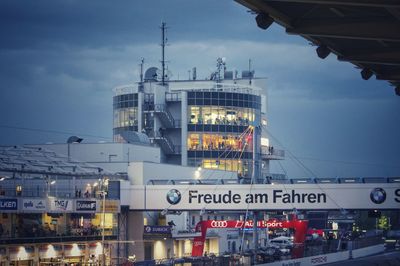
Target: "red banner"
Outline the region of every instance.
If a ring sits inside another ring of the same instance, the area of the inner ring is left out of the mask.
[[[257,221],[257,228],[269,228],[273,229],[284,228],[291,228],[295,229],[294,240],[295,247],[292,252],[293,258],[297,258],[302,257],[304,246],[305,237],[308,225],[308,221],[304,220],[299,220],[295,219],[290,221],[266,220]],[[203,256],[204,247],[204,243],[206,238],[206,233],[208,228],[253,228],[254,224],[251,220],[247,221],[233,220],[224,221],[226,220],[209,220],[205,221],[200,221],[196,226],[196,232],[201,232],[201,236],[195,237],[193,243],[192,256]]]

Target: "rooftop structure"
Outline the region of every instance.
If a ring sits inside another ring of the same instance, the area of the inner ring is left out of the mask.
[[[317,47],[316,51],[318,56],[323,59],[331,53],[337,55],[338,60],[350,62],[360,69],[361,77],[366,80],[375,75],[378,80],[387,80],[395,89],[395,93],[400,96],[400,20],[400,3],[396,1],[384,0],[380,1],[370,0],[354,0],[350,1],[336,0],[332,1],[318,0],[274,0],[270,1],[252,0],[235,0],[239,3],[247,7],[256,14],[256,21],[258,26],[263,29],[267,29],[274,21],[285,27],[288,34],[297,34],[308,40]]]
[[[56,153],[56,152],[39,147],[34,147],[26,145],[27,146],[0,146],[0,173],[4,173],[6,175],[12,175],[16,173],[28,173],[34,175],[53,175],[76,176],[96,176],[102,174],[112,174],[109,172],[105,171],[97,166],[75,160],[65,155]]]
[[[190,80],[168,80],[165,86],[161,84],[158,76],[160,71],[154,67],[149,68],[145,73],[143,81],[136,84],[114,87],[114,120],[113,129],[115,142],[126,142],[124,135],[128,132],[141,132],[147,135],[152,143],[158,145],[162,152],[162,162],[175,164],[236,172],[239,177],[250,178],[254,170],[255,176],[266,175],[269,171],[269,159],[284,159],[284,151],[272,149],[266,136],[265,127],[267,123],[267,105],[266,88],[259,86],[265,80],[255,79],[253,71],[243,71],[240,78],[231,71],[226,71],[224,63],[224,70],[219,69],[211,75],[209,80],[198,80],[195,76]]]

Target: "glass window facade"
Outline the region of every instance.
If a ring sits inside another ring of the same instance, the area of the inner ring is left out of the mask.
[[[230,107],[222,106],[190,106],[189,111],[188,124],[200,124],[223,125],[234,125],[247,126],[253,123],[255,119],[255,110],[251,108]]]
[[[138,107],[130,107],[132,108],[127,108],[115,109],[114,112],[113,127],[116,128],[120,127],[137,126],[138,124]]]
[[[247,134],[250,125],[259,124],[261,113],[261,96],[240,93],[224,92],[197,92],[188,92],[188,138],[187,142],[188,148],[188,164],[192,166],[200,166],[207,168],[239,172],[240,175],[246,176],[250,171],[252,155],[252,134]]]
[[[252,152],[252,135],[245,138],[239,133],[227,134],[218,134],[202,132],[197,132],[188,134],[188,151],[204,150],[231,151],[235,151]]]
[[[114,141],[118,142],[122,140],[120,136],[121,132],[126,131],[137,131],[138,127],[138,93],[132,93],[128,94],[118,95],[113,97],[113,125]]]
[[[22,238],[35,238],[39,237],[48,238],[63,236],[68,237],[91,236],[100,236],[102,232],[103,217],[102,213],[27,213],[19,214],[10,213],[4,214],[0,217],[1,226],[0,229],[0,240],[6,240]],[[104,225],[105,235],[117,235],[117,214],[111,213],[104,213],[105,220]]]

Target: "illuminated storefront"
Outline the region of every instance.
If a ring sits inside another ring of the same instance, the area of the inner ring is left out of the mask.
[[[32,265],[39,261],[41,266],[52,262],[75,263],[84,263],[90,261],[99,261],[99,257],[103,250],[101,240],[104,232],[105,240],[116,240],[118,230],[118,214],[120,210],[120,200],[106,200],[104,208],[98,199],[59,199],[51,197],[47,199],[9,198],[1,199],[2,206],[10,206],[16,201],[15,209],[4,212],[0,215],[0,265]],[[105,248],[107,253],[111,252],[106,242]]]

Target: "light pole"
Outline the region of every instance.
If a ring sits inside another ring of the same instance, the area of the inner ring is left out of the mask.
[[[105,205],[106,201],[105,200],[107,191],[106,190],[107,186],[108,188],[108,181],[110,180],[105,177],[103,177],[102,184],[102,192],[101,190],[102,196],[102,236],[102,264],[105,265],[106,265],[105,257]]]

